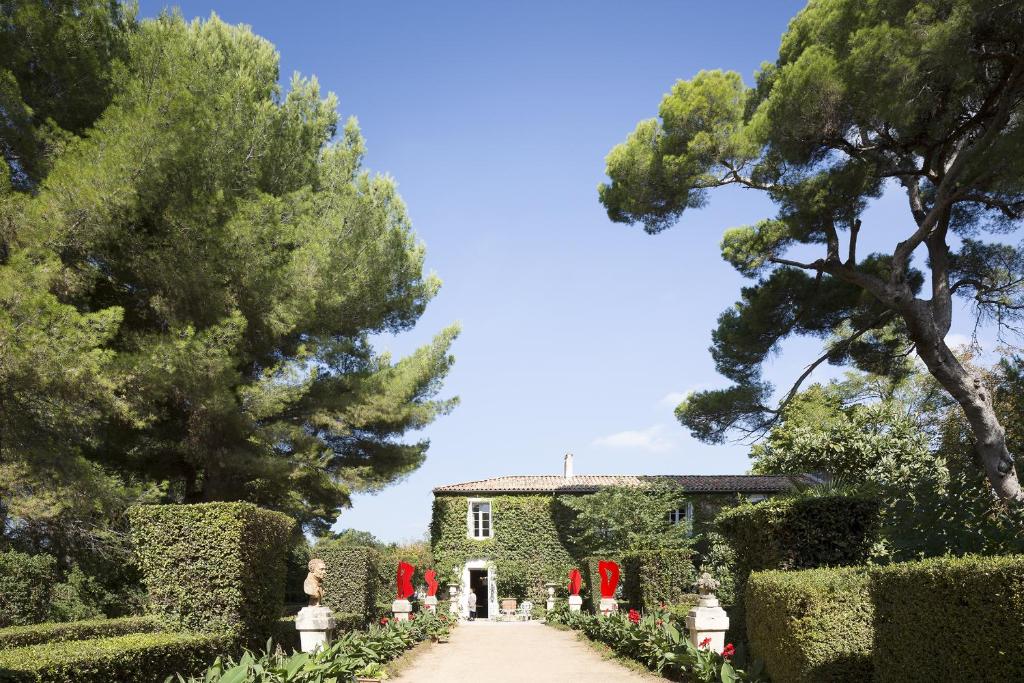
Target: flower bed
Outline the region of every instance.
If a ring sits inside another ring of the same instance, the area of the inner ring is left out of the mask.
[[[549,623],[563,624],[584,633],[588,638],[608,645],[619,655],[639,661],[652,670],[673,680],[732,683],[738,681],[760,681],[760,666],[756,664],[748,672],[738,668],[730,661],[735,651],[731,643],[720,654],[708,649],[709,639],[696,648],[687,638],[684,631],[666,612],[659,610],[643,615],[632,609],[627,615],[615,614],[604,617],[581,612],[570,612],[564,603],[548,613]]]
[[[247,651],[241,658],[219,657],[204,675],[194,678],[177,677],[179,683],[217,683],[224,681],[243,683],[276,683],[285,679],[290,683],[318,683],[332,680],[347,681],[356,676],[377,677],[384,671],[383,666],[411,647],[426,639],[445,640],[456,621],[448,615],[425,612],[412,615],[408,623],[381,618],[379,623],[366,630],[351,631],[340,635],[332,645],[311,655],[303,652],[283,653],[269,641],[264,652],[256,654]]]

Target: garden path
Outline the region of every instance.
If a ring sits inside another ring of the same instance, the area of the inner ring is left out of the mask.
[[[402,683],[471,683],[477,681],[489,683],[568,683],[590,681],[605,683],[637,683],[664,680],[654,676],[628,670],[613,661],[605,659],[587,644],[579,641],[575,632],[558,630],[535,622],[518,623],[464,622],[452,631],[450,643],[436,645],[415,659],[394,681]]]

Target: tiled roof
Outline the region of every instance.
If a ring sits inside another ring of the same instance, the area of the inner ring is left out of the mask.
[[[794,489],[794,482],[812,484],[820,480],[814,475],[802,474],[793,476],[773,475],[578,475],[568,478],[556,475],[506,476],[441,486],[432,489],[435,494],[459,493],[504,493],[527,492],[576,493],[594,492],[606,486],[639,486],[656,482],[676,484],[688,492],[699,493],[777,493]]]

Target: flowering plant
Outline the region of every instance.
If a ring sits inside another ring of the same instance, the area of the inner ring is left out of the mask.
[[[641,616],[639,612],[634,609],[630,609],[628,615],[629,621],[635,625],[639,624],[641,620]]]

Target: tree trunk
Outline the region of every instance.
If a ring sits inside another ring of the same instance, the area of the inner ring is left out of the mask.
[[[974,434],[977,454],[995,493],[1003,500],[1024,503],[1024,495],[1014,465],[1014,459],[1007,448],[1004,429],[1000,423],[994,409],[990,393],[980,378],[964,368],[942,339],[935,339],[932,334],[933,339],[916,340],[918,352],[930,372],[961,406]]]

